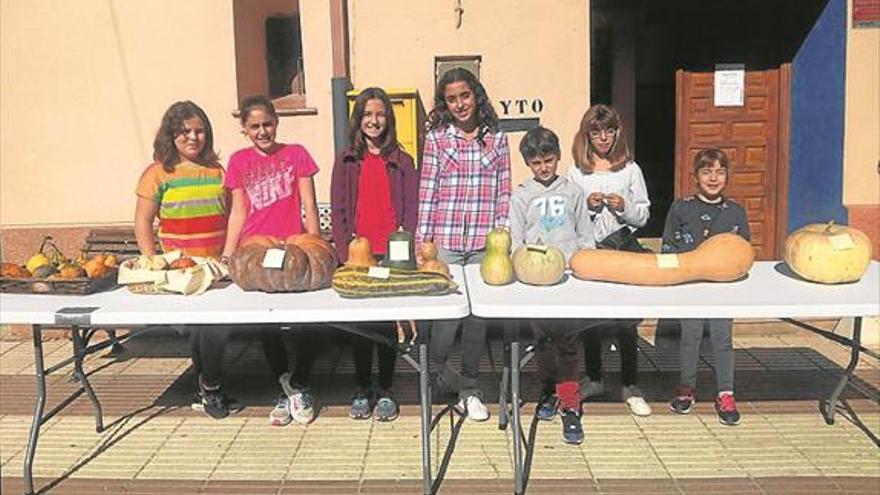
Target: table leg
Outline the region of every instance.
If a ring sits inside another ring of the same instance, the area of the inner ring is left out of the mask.
[[[87,355],[88,345],[91,335],[90,333],[84,338],[80,332],[90,332],[89,330],[83,330],[75,325],[72,329],[72,338],[74,350],[74,375],[92,402],[96,425],[96,432],[100,433],[104,430],[101,405],[83,369],[83,359]]]
[[[430,437],[432,429],[432,406],[429,373],[429,364],[427,346],[424,342],[419,345],[419,353],[420,365],[419,369],[420,377],[421,415],[422,449],[423,483],[423,490],[425,495],[430,495],[432,492],[432,487],[433,483],[431,469]]]
[[[504,351],[502,355],[503,364],[501,381],[499,387],[499,401],[498,428],[503,431],[507,428],[509,420],[508,413],[508,402],[507,397],[510,387],[510,379],[511,361],[509,344],[510,340],[509,334],[505,333]]]
[[[519,396],[520,388],[519,343],[516,338],[510,343],[511,379],[511,401],[514,453],[515,495],[522,495],[524,478],[523,473],[522,446],[522,434]]]
[[[830,397],[827,401],[820,403],[820,411],[826,423],[830,425],[835,423],[835,410],[841,395],[851,378],[858,363],[860,354],[862,317],[855,317],[853,325],[853,334],[851,342],[851,359],[841,378]]]
[[[41,325],[33,325],[32,329],[33,337],[36,383],[37,394],[34,414],[29,436],[24,463],[24,481],[25,495],[32,495],[34,492],[33,483],[32,468],[41,426],[43,422],[43,415],[46,399],[46,391],[45,374],[42,343]]]

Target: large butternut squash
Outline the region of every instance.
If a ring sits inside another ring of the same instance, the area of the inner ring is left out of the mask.
[[[570,264],[573,276],[587,280],[607,281],[627,284],[657,286],[678,284],[697,281],[712,281],[721,282],[737,280],[747,274],[754,261],[754,252],[749,242],[738,235],[730,233],[723,233],[709,238],[693,251],[679,254],[636,253],[611,250],[580,250],[571,257]]]

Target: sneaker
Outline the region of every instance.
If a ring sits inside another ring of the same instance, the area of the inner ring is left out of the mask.
[[[673,412],[681,414],[687,414],[691,412],[693,407],[695,404],[695,400],[694,389],[691,387],[682,385],[677,388],[676,395],[670,402],[670,408]]]
[[[245,409],[244,404],[233,398],[224,396],[224,402],[229,415],[233,415],[238,413]],[[205,405],[206,401],[200,392],[198,391],[193,393],[191,405],[192,410],[201,412],[205,412]]]
[[[290,413],[293,420],[301,424],[307,424],[314,420],[315,413],[314,408],[315,399],[306,387],[296,384],[291,383],[291,375],[288,371],[279,376],[279,381],[283,389],[289,400]]]
[[[353,419],[361,420],[370,419],[372,412],[369,396],[363,392],[358,392],[353,399],[352,402],[349,415]]]
[[[622,397],[632,413],[637,416],[650,416],[652,411],[650,407],[645,400],[642,392],[634,385],[622,387]]]
[[[562,420],[562,430],[563,441],[568,444],[578,445],[582,443],[584,438],[584,434],[581,422],[581,411],[572,409],[562,409],[560,413]]]
[[[221,419],[226,417],[229,415],[229,411],[226,405],[225,397],[219,387],[212,390],[206,389],[200,385],[199,390],[199,394],[203,410],[206,414],[215,419]]]
[[[399,415],[399,407],[390,394],[382,394],[376,403],[374,412],[377,420],[384,422],[394,421]]]
[[[470,395],[465,399],[459,400],[458,407],[465,410],[469,419],[472,421],[481,422],[489,419],[489,412],[478,396]]]
[[[602,380],[592,381],[587,377],[586,377],[579,381],[579,393],[582,400],[593,397],[603,395],[604,393],[604,386]]]
[[[541,396],[536,413],[537,420],[547,421],[552,420],[555,415],[557,414],[559,401],[555,393],[551,391],[544,391]]]
[[[727,426],[734,426],[740,423],[740,415],[737,409],[733,393],[729,392],[724,392],[719,394],[715,401],[715,408],[719,418],[720,423]]]
[[[270,424],[273,426],[284,426],[290,423],[292,419],[290,412],[288,397],[284,394],[279,394],[275,407],[270,412],[269,416]]]

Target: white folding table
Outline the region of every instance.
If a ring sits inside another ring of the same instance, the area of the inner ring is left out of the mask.
[[[82,296],[56,295],[0,294],[0,324],[26,324],[32,326],[37,388],[37,400],[24,463],[25,494],[33,494],[32,468],[41,426],[85,391],[94,406],[97,432],[103,431],[101,406],[83,370],[82,362],[85,356],[108,346],[110,341],[89,347],[89,341],[97,329],[105,328],[176,324],[224,325],[272,323],[321,323],[360,334],[350,323],[364,321],[457,319],[469,315],[467,291],[461,266],[450,266],[451,274],[460,286],[457,293],[444,296],[344,299],[331,289],[299,293],[279,293],[245,292],[234,285],[190,297],[175,295],[136,295],[123,288],[108,292]],[[425,493],[433,493],[430,453],[430,432],[432,428],[432,412],[428,368],[428,357],[425,339],[420,339],[418,363],[406,353],[404,357],[420,374],[421,425],[422,429],[423,477]],[[47,369],[44,366],[41,335],[43,326],[70,326],[72,335],[73,356]],[[46,389],[45,376],[71,363],[80,388],[45,415]]]
[[[597,319],[634,318],[774,318],[855,317],[852,339],[835,338],[851,348],[851,359],[842,377],[827,401],[823,401],[820,408],[827,423],[833,424],[835,408],[858,363],[861,346],[861,331],[862,317],[880,315],[880,264],[873,260],[867,272],[858,283],[834,285],[817,284],[802,280],[791,274],[784,262],[762,261],[754,264],[747,277],[739,281],[727,283],[695,283],[665,287],[651,287],[580,280],[570,276],[556,286],[538,287],[518,283],[497,287],[484,284],[477,266],[467,266],[465,272],[472,315],[485,318],[574,318]],[[518,336],[509,331],[510,345],[509,389],[514,433],[515,493],[522,494],[527,481],[524,472],[519,404],[521,358]],[[502,411],[506,411],[505,396],[506,390],[502,390]]]

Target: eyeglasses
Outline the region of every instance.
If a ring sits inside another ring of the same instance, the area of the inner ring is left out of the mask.
[[[589,131],[589,137],[594,139],[603,138],[611,138],[615,137],[619,129],[617,128],[609,128],[601,130],[593,130]]]

